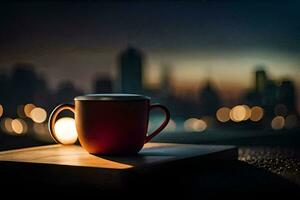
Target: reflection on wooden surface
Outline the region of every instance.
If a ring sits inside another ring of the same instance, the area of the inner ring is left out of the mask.
[[[91,155],[80,146],[74,145],[52,145],[13,150],[0,152],[0,161],[6,161],[22,163],[33,163],[63,165],[71,166],[100,168],[109,169],[115,169],[119,170],[156,164],[158,164],[170,161],[196,157],[220,153],[225,151],[235,149],[227,146],[195,145],[176,144],[162,143],[147,143],[140,153],[136,155],[123,157],[109,156],[101,156]],[[235,154],[233,153],[231,159],[236,159]]]

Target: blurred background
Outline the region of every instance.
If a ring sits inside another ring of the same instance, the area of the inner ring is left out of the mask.
[[[299,124],[300,96],[300,23],[299,1],[233,1],[204,0],[200,1],[120,1],[113,2],[93,1],[84,2],[76,1],[11,2],[1,3],[0,12],[0,117],[0,150],[29,146],[54,143],[48,132],[47,123],[51,110],[60,103],[71,102],[75,96],[91,93],[135,93],[147,95],[155,102],[166,105],[171,110],[171,120],[164,133],[153,140],[158,141],[212,144],[232,144],[240,146],[296,146],[300,144]],[[72,113],[65,112],[56,123],[55,130],[64,143],[76,142],[76,131]],[[163,116],[158,112],[152,112],[149,124],[150,132],[160,125]],[[293,155],[299,151],[292,150]]]

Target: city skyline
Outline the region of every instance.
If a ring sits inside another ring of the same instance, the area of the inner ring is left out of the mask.
[[[170,74],[169,76],[172,81],[173,93],[185,95],[190,92],[195,93],[199,88],[203,86],[207,79],[211,79],[218,89],[224,99],[233,100],[240,97],[244,91],[253,88],[253,74],[258,67],[263,66],[270,75],[271,79],[281,80],[287,78],[295,81],[297,89],[300,86],[299,81],[296,77],[299,75],[298,69],[292,70],[288,67],[285,68],[280,66],[284,66],[277,63],[275,66],[279,67],[279,70],[274,69],[274,66],[261,62],[252,65],[251,63],[242,64],[242,74],[240,71],[231,69],[224,71],[219,71],[225,67],[219,60],[220,65],[216,67],[208,62],[206,57],[207,64],[202,64],[202,67],[195,67],[195,64],[180,65],[171,63],[173,62],[160,62],[155,65],[151,65],[150,56],[144,49],[145,56],[143,80],[145,87],[152,89],[163,89],[160,85],[163,67],[166,64],[170,66]],[[50,88],[54,89],[57,88],[58,84],[63,81],[72,81],[76,87],[83,89],[85,93],[92,93],[92,81],[99,76],[112,78],[115,82],[117,79],[117,74],[118,66],[117,59],[121,49],[112,59],[114,66],[108,69],[105,69],[94,67],[95,69],[80,75],[79,77],[70,75],[70,72],[64,70],[64,68],[60,69],[60,78],[51,76],[51,68],[44,68],[34,62],[27,61],[34,65],[38,73],[47,78]],[[5,73],[9,73],[11,67],[16,63],[12,63],[6,67],[0,66],[1,71]],[[235,62],[234,60],[228,61],[227,61],[232,67]],[[205,63],[205,60],[198,59],[199,63]],[[81,68],[85,69],[84,65],[83,63]],[[95,62],[102,62],[100,61],[95,60]],[[218,63],[215,59],[213,62]],[[298,89],[298,95],[300,95]]]
[[[219,1],[183,2],[179,1],[171,2],[130,2],[75,2],[50,2],[4,3],[0,9],[2,16],[0,23],[1,30],[0,37],[0,71],[7,70],[17,62],[29,62],[36,66],[38,72],[43,74],[49,80],[51,88],[55,88],[61,81],[69,80],[89,94],[92,90],[91,81],[99,75],[117,78],[117,57],[120,51],[131,45],[140,49],[146,54],[145,63],[145,84],[150,87],[155,87],[159,84],[161,67],[164,63],[170,65],[172,72],[171,77],[177,93],[184,93],[196,90],[209,77],[225,97],[238,97],[242,91],[251,87],[253,81],[252,74],[256,69],[256,65],[265,65],[267,70],[274,79],[279,79],[287,77],[295,81],[299,92],[300,59],[299,28],[298,24],[299,14],[299,3],[292,1],[285,2],[251,1]]]
[[[197,102],[199,97],[199,91],[203,90],[208,83],[213,86],[223,102],[223,105],[233,105],[242,101],[246,94],[250,91],[257,90],[256,86],[260,85],[257,81],[257,73],[261,71],[265,74],[264,82],[271,81],[274,86],[278,87],[285,81],[291,81],[295,87],[295,102],[299,111],[299,100],[297,92],[299,92],[295,84],[296,82],[288,77],[284,76],[276,77],[273,76],[265,65],[257,65],[254,71],[251,71],[248,75],[252,76],[250,86],[247,88],[241,89],[241,93],[237,96],[233,95],[232,91],[238,92],[237,87],[230,88],[233,90],[226,90],[226,87],[220,87],[212,78],[208,76],[199,83],[195,84],[195,89],[189,89],[182,87],[182,92],[177,90],[177,89],[174,85],[174,80],[172,77],[172,73],[173,69],[167,64],[162,66],[161,78],[159,86],[155,88],[150,87],[146,85],[142,86],[141,84],[146,76],[139,72],[141,71],[131,71],[131,68],[144,69],[144,64],[145,52],[141,51],[130,46],[129,48],[122,50],[117,58],[118,62],[118,77],[114,79],[104,74],[96,74],[93,79],[87,83],[92,87],[92,91],[86,92],[83,87],[78,86],[69,80],[61,80],[56,88],[49,87],[49,79],[45,76],[37,71],[37,67],[30,63],[16,63],[10,67],[13,67],[11,73],[4,73],[1,70],[2,80],[4,76],[8,78],[15,74],[15,70],[20,66],[27,66],[39,77],[43,80],[41,87],[45,85],[52,91],[59,90],[65,87],[74,87],[81,91],[80,93],[112,93],[110,92],[119,93],[136,93],[152,95],[155,97],[159,94],[165,93],[185,101]],[[132,78],[140,80],[136,82],[131,81]],[[121,84],[120,80],[124,80]],[[122,73],[122,68],[125,73]],[[141,58],[140,55],[144,55]],[[130,66],[136,64],[135,66]]]
[[[287,123],[287,127],[292,127],[298,114],[296,103],[297,98],[295,84],[293,80],[288,79],[274,80],[262,66],[256,70],[253,76],[254,80],[252,88],[244,92],[243,96],[238,100],[229,102],[220,97],[220,91],[209,78],[204,85],[198,91],[187,93],[185,97],[176,96],[172,88],[172,83],[169,78],[170,68],[165,65],[163,84],[164,88],[156,90],[142,87],[141,83],[142,77],[140,70],[142,67],[144,53],[137,49],[131,48],[123,50],[118,58],[119,64],[120,76],[117,81],[122,87],[113,89],[113,81],[107,77],[99,77],[93,80],[92,84],[94,93],[117,93],[129,91],[150,96],[153,102],[160,102],[168,106],[173,115],[174,119],[179,118],[202,117],[210,122],[214,117],[216,111],[220,112],[218,116],[221,122],[226,122],[229,116],[235,122],[240,122],[249,119],[250,108],[254,110],[253,122],[265,115],[267,121],[263,121],[264,124],[268,124],[268,120],[281,116],[280,120],[286,117]],[[5,109],[6,116],[14,116],[24,117],[24,115],[20,110],[25,109],[24,105],[33,105],[41,106],[49,112],[54,106],[64,102],[73,102],[74,97],[85,94],[80,88],[74,87],[73,83],[69,81],[65,81],[60,83],[58,88],[54,90],[49,89],[47,79],[37,74],[33,65],[28,63],[16,63],[12,74],[8,75],[1,74],[0,78],[1,84],[1,102],[0,107],[2,110],[0,116]],[[131,64],[136,64],[132,73],[127,73]],[[190,97],[195,95],[197,99],[193,101]],[[259,109],[261,114],[257,115],[256,109]],[[132,83],[131,79],[141,80]],[[128,70],[125,74],[122,70]],[[236,114],[229,114],[232,112]]]

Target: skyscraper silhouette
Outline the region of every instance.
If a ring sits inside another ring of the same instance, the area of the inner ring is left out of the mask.
[[[199,94],[200,106],[201,110],[201,114],[204,115],[213,116],[218,108],[221,104],[221,101],[219,97],[218,93],[216,89],[208,79],[204,87],[200,89]]]
[[[266,88],[268,78],[267,77],[265,70],[260,66],[258,70],[255,71],[255,84],[256,92],[262,93],[263,91],[264,93],[265,86]]]
[[[161,92],[161,96],[162,98],[166,98],[170,93],[172,89],[171,86],[171,81],[172,81],[171,79],[172,69],[170,65],[166,64],[165,64],[163,65],[162,66],[162,71],[160,88]]]
[[[279,103],[284,104],[287,108],[289,113],[295,113],[297,112],[296,105],[296,96],[295,91],[296,91],[294,83],[292,80],[291,80],[286,79],[282,81],[279,88],[279,92],[278,96],[279,100],[278,99]]]
[[[143,65],[143,55],[141,51],[132,47],[128,47],[125,51],[121,52],[119,59],[119,76],[120,88],[120,92],[125,93],[143,93],[142,77]]]

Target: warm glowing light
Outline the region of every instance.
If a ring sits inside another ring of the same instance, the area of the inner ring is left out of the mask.
[[[285,127],[289,129],[294,128],[297,124],[297,122],[298,120],[296,115],[288,115],[285,119]]]
[[[187,119],[184,123],[184,127],[185,131],[190,132],[200,132],[204,131],[207,127],[207,123],[203,120],[194,118],[191,118]]]
[[[41,123],[45,121],[47,117],[47,113],[43,108],[37,107],[33,109],[30,114],[32,120],[37,123]]]
[[[13,131],[18,134],[22,134],[24,130],[24,129],[23,125],[20,119],[14,119],[13,121],[12,119],[11,126]]]
[[[3,114],[3,110],[4,111],[3,107],[0,103],[0,118]]]
[[[251,116],[251,108],[250,110],[249,106],[245,105],[241,105],[244,107],[245,111],[245,115],[243,120],[245,121],[249,119]]]
[[[217,119],[221,122],[225,122],[229,121],[230,117],[230,109],[226,107],[221,107],[223,108],[219,108],[216,113],[216,115]]]
[[[28,128],[28,127],[25,121],[21,119],[18,118],[18,119],[5,118],[2,122],[1,120],[1,126],[2,130],[9,134],[22,134],[27,132]]]
[[[12,121],[14,121],[10,118],[5,118],[4,121],[3,125],[4,123],[4,128],[7,133],[12,133],[13,132],[12,125]]]
[[[233,107],[231,110],[229,115],[231,120],[235,122],[239,122],[244,120],[246,117],[246,110],[244,106],[240,105]]]
[[[174,132],[176,129],[176,124],[174,120],[170,119],[170,120],[168,124],[164,130],[166,132]]]
[[[31,112],[36,106],[33,104],[26,104],[24,107],[24,112],[26,116],[30,118],[31,116]]]
[[[285,121],[284,117],[280,116],[276,116],[271,122],[271,127],[276,130],[282,129],[284,127]]]
[[[28,126],[26,122],[22,119],[18,118],[20,119],[16,119],[22,124],[23,128],[23,132],[21,133],[26,133],[28,130]]]
[[[56,121],[54,128],[55,133],[57,138],[61,143],[66,144],[73,144],[76,142],[78,135],[76,130],[75,121],[73,118],[64,117]]]
[[[288,112],[287,107],[283,104],[279,104],[275,106],[274,111],[275,115],[286,116],[287,112]]]
[[[251,108],[251,113],[250,120],[255,122],[259,121],[263,118],[264,112],[262,108],[258,106],[255,106]]]
[[[196,131],[200,132],[204,131],[207,127],[207,123],[203,120],[200,119],[196,121],[193,123],[193,130]]]
[[[193,124],[199,119],[194,118],[191,118],[187,119],[184,123],[184,127],[185,131],[192,132],[190,131],[194,131]]]

